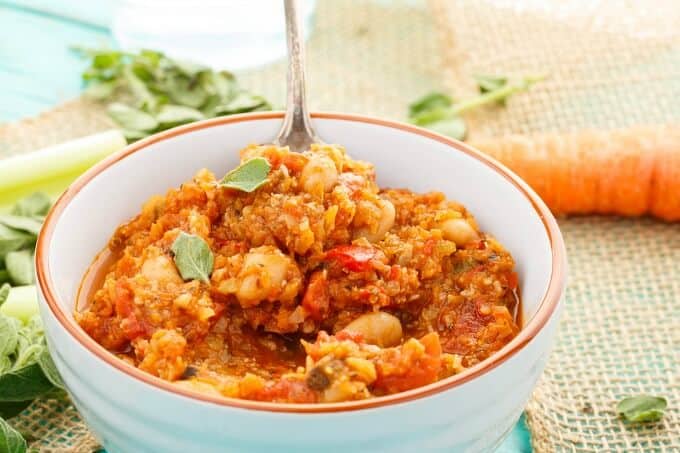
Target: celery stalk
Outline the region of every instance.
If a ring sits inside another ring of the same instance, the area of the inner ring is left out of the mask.
[[[32,316],[38,314],[38,303],[36,285],[23,286],[12,287],[6,300],[0,307],[0,314],[16,318],[26,323],[30,320]]]
[[[126,145],[126,141],[121,131],[117,130],[110,130],[32,152],[0,160],[0,207],[13,203],[17,199],[36,191],[42,191],[56,196],[61,192],[80,174],[97,162]]]

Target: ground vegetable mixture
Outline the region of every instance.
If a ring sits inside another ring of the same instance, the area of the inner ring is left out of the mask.
[[[81,327],[101,345],[138,368],[183,387],[210,394],[254,400],[293,403],[318,403],[354,400],[390,394],[428,384],[466,369],[498,350],[517,334],[517,278],[512,257],[490,236],[480,232],[467,210],[438,192],[418,194],[402,189],[378,189],[372,164],[351,159],[340,146],[316,145],[305,154],[293,153],[286,148],[253,145],[241,151],[242,167],[231,176],[244,178],[245,166],[256,160],[267,165],[265,179],[247,189],[221,184],[209,170],[201,170],[190,182],[148,201],[139,216],[118,228],[110,242],[104,264],[94,264],[91,272],[100,275],[80,290],[86,302],[76,315]]]

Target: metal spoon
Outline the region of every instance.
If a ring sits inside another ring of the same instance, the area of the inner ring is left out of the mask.
[[[312,143],[321,143],[312,126],[306,103],[305,78],[304,42],[301,19],[299,12],[299,5],[297,0],[284,0],[286,24],[287,43],[289,58],[287,81],[287,108],[282,126],[274,143],[279,146],[289,146],[292,151],[301,152],[308,150]]]

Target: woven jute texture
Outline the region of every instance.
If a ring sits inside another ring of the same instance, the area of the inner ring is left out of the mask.
[[[493,7],[481,0],[432,1],[429,12],[418,1],[319,0],[314,31],[307,47],[311,105],[316,109],[356,112],[404,120],[408,103],[429,91],[446,89],[459,97],[473,93],[472,74],[478,72],[551,72],[548,80],[509,102],[506,109],[489,109],[470,117],[472,136],[499,136],[506,133],[559,132],[584,128],[624,127],[632,124],[677,123],[680,77],[676,28],[646,17],[642,22],[656,24],[656,34],[618,41],[616,33],[639,29],[639,23],[612,30],[577,16],[555,19]],[[552,358],[526,410],[536,452],[584,451],[589,452],[680,451],[680,388],[678,367],[680,351],[680,226],[646,220],[586,217],[560,220],[569,254],[570,273],[565,312]],[[101,108],[78,99],[36,118],[0,127],[0,156],[18,153],[111,127]],[[95,444],[71,408],[58,402],[38,402],[12,422],[39,439],[34,445],[46,452],[89,452]],[[664,395],[670,406],[662,422],[650,426],[628,427],[613,413],[617,401],[622,397],[642,393]],[[281,105],[284,100],[285,63],[281,62],[239,75],[242,84]],[[606,43],[580,37],[577,54],[568,54],[559,46],[577,39],[575,31],[564,24],[567,19],[582,29],[615,39]],[[590,2],[607,9],[597,17],[616,16],[612,3]],[[510,34],[517,27],[524,27],[524,35]],[[593,57],[587,51],[607,49]],[[556,33],[555,28],[565,31],[567,38]],[[567,67],[557,66],[563,56]],[[629,64],[629,70],[616,65]]]
[[[649,221],[604,218],[580,218],[560,221],[568,250],[570,275],[566,296],[566,309],[551,360],[526,410],[534,448],[539,452],[581,451],[586,452],[680,451],[680,226]],[[680,117],[680,41],[680,3],[669,1],[631,2],[614,0],[558,2],[487,0],[430,0],[430,4],[440,32],[443,59],[442,80],[453,95],[471,95],[475,89],[472,74],[502,74],[545,73],[549,77],[526,93],[512,98],[505,109],[492,108],[469,116],[471,136],[501,137],[506,134],[563,133],[590,129],[607,130],[643,124],[677,124]],[[627,426],[616,417],[615,405],[623,397],[645,393],[666,397],[670,406],[662,422],[648,426]]]

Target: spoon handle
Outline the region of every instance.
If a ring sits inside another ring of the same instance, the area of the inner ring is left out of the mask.
[[[305,63],[304,40],[298,2],[297,0],[284,0],[288,51],[289,55],[289,62],[287,78],[287,107],[283,123],[275,143],[281,146],[289,146],[291,150],[300,152],[309,149],[309,145],[320,142],[312,126],[306,103],[305,82]]]

